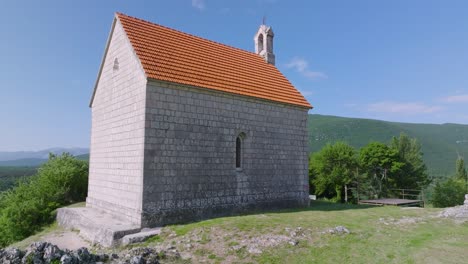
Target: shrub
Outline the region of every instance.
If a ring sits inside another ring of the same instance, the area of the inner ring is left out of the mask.
[[[85,200],[87,191],[88,167],[88,163],[77,159],[69,154],[65,153],[60,156],[50,154],[48,162],[41,166],[36,175],[27,180],[22,181],[18,186],[0,195],[0,246],[4,246],[29,236],[40,229],[44,225],[49,223],[54,220],[53,212],[59,207],[72,203]]]
[[[464,182],[460,180],[454,178],[450,178],[444,182],[436,184],[433,195],[432,200],[432,204],[436,207],[449,207],[463,204],[464,200],[465,189]]]

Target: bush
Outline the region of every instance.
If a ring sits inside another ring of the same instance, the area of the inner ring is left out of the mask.
[[[464,200],[465,189],[464,182],[460,180],[454,178],[450,178],[444,182],[436,184],[433,195],[432,200],[432,204],[436,207],[450,207],[463,204]]]
[[[84,200],[87,194],[88,172],[88,163],[77,159],[69,154],[65,153],[60,156],[50,154],[48,162],[41,166],[36,175],[27,180],[23,181],[16,187],[0,195],[0,246],[4,246],[29,236],[40,229],[43,226],[53,221],[54,217],[53,212],[59,207]]]

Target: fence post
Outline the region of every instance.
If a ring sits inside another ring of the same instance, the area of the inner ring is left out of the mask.
[[[348,189],[346,183],[344,187],[345,187],[345,202],[348,203]]]
[[[357,204],[359,204],[360,200],[359,186],[359,182],[358,181],[356,185],[357,193]]]

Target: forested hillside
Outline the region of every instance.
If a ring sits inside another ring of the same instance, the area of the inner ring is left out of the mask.
[[[11,187],[15,186],[19,179],[30,176],[36,174],[37,170],[37,167],[0,167],[0,192],[4,191],[11,188]]]
[[[468,159],[468,125],[452,124],[423,124],[401,123],[364,119],[319,115],[314,114],[309,116],[309,140],[311,152],[319,151],[326,143],[332,143],[338,141],[344,141],[357,148],[362,147],[371,141],[379,141],[388,143],[393,136],[399,136],[400,133],[404,133],[419,140],[422,145],[422,150],[424,154],[424,159],[429,171],[430,175],[436,177],[445,177],[455,173],[455,162],[457,155],[461,155]]]
[[[22,178],[29,177],[37,173],[37,170],[39,166],[47,162],[47,159],[37,159],[32,158],[28,159],[23,159],[8,161],[0,161],[0,192],[7,190],[16,185],[18,181]],[[76,156],[77,159],[87,161],[89,160],[89,154],[84,154]]]

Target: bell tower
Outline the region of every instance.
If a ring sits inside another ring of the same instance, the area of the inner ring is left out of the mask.
[[[263,23],[258,30],[254,38],[255,46],[255,53],[264,58],[266,62],[270,64],[275,65],[275,56],[273,52],[273,39],[274,35],[273,31],[271,27],[267,26]]]

